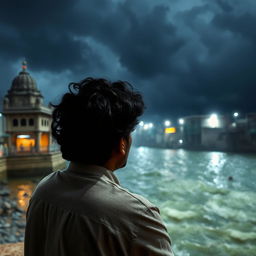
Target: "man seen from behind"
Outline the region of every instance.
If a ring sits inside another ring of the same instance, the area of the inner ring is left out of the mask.
[[[172,256],[170,239],[159,214],[159,209],[141,196],[132,193],[121,187],[118,180],[113,172],[126,165],[127,160],[132,141],[131,134],[138,122],[138,117],[142,115],[144,108],[144,104],[141,94],[133,90],[132,86],[126,82],[119,81],[115,82],[110,82],[104,79],[87,78],[78,83],[70,83],[69,92],[65,93],[60,103],[54,106],[52,126],[52,134],[59,145],[64,159],[71,161],[67,169],[51,173],[40,182],[33,194],[27,213],[27,223],[25,235],[25,256],[83,256],[88,255],[103,256],[147,256]]]

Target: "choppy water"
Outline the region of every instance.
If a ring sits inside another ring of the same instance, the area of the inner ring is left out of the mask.
[[[160,208],[161,214],[166,224],[173,243],[174,252],[176,256],[199,256],[203,255],[234,256],[241,256],[256,255],[256,155],[242,155],[217,152],[197,152],[180,150],[156,149],[142,147],[132,149],[127,167],[116,172],[121,184],[130,190],[146,197]],[[233,181],[228,180],[229,175],[233,177]]]
[[[256,256],[256,155],[244,155],[215,152],[197,152],[181,150],[157,149],[141,147],[139,148],[132,148],[127,166],[115,173],[124,187],[135,193],[143,195],[159,207],[164,221],[172,239],[175,256]],[[21,180],[10,180],[10,186],[21,207],[25,208],[29,197],[24,197],[24,193],[30,195],[35,184],[28,179]],[[233,177],[233,181],[228,180],[229,175]]]

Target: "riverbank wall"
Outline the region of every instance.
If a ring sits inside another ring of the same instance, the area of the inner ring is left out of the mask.
[[[5,173],[9,176],[14,177],[18,177],[37,176],[49,173],[58,169],[64,168],[66,165],[66,161],[62,158],[61,154],[58,150],[57,152],[52,152],[41,154],[21,155],[23,154],[17,155],[12,155],[5,157],[0,157],[0,173]]]

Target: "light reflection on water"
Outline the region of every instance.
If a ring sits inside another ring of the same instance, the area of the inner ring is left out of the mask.
[[[29,200],[30,199],[34,188],[34,184],[22,184],[17,186],[17,190],[16,194],[18,205],[21,209],[26,210],[28,206]],[[15,189],[14,190],[15,192]]]
[[[256,184],[256,155],[242,155],[219,152],[197,152],[181,150],[142,148],[132,148],[128,165],[116,173],[120,180],[121,184],[133,192],[143,195],[159,207],[172,239],[176,256],[229,255],[256,255]],[[229,176],[233,177],[232,181],[227,180]]]
[[[15,199],[17,203],[17,206],[23,210],[26,211],[32,194],[34,189],[36,185],[36,182],[32,182],[34,181],[27,179],[24,178],[20,179],[8,179],[8,187],[10,188],[11,196],[11,197]]]
[[[176,256],[198,256],[213,255],[223,256],[230,255],[235,256],[256,255],[256,160],[256,155],[242,155],[219,152],[199,152],[180,150],[158,149],[142,147],[131,149],[130,157],[127,166],[116,173],[122,185],[131,191],[143,195],[160,208],[162,217],[166,224],[172,240]],[[13,196],[17,197],[17,202],[21,208],[26,209],[30,197],[35,185],[33,181],[27,179],[19,180],[11,179],[9,183]],[[229,176],[233,177],[232,181],[227,180]]]

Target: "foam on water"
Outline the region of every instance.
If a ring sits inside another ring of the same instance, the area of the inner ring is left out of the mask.
[[[132,150],[129,163],[123,171],[118,173],[121,183],[133,192],[141,194],[147,198],[160,208],[161,214],[173,242],[173,248],[176,256],[239,256],[256,255],[256,189],[255,182],[256,178],[255,157],[215,152],[193,152],[181,150],[167,150],[142,148]],[[232,183],[228,179],[229,175],[234,177]]]
[[[182,211],[175,209],[169,208],[165,208],[160,211],[166,216],[173,219],[177,220],[181,220],[193,218],[197,216],[196,212],[190,211]]]
[[[256,231],[255,233],[253,232],[243,232],[236,230],[235,230],[230,229],[226,230],[227,234],[232,238],[240,241],[253,240],[256,242]]]
[[[243,220],[243,221],[247,220],[247,215],[244,211],[240,210],[236,210],[223,205],[219,205],[218,202],[214,201],[209,201],[206,203],[205,210],[209,213],[213,213],[218,215],[221,217],[228,219],[239,220]]]

